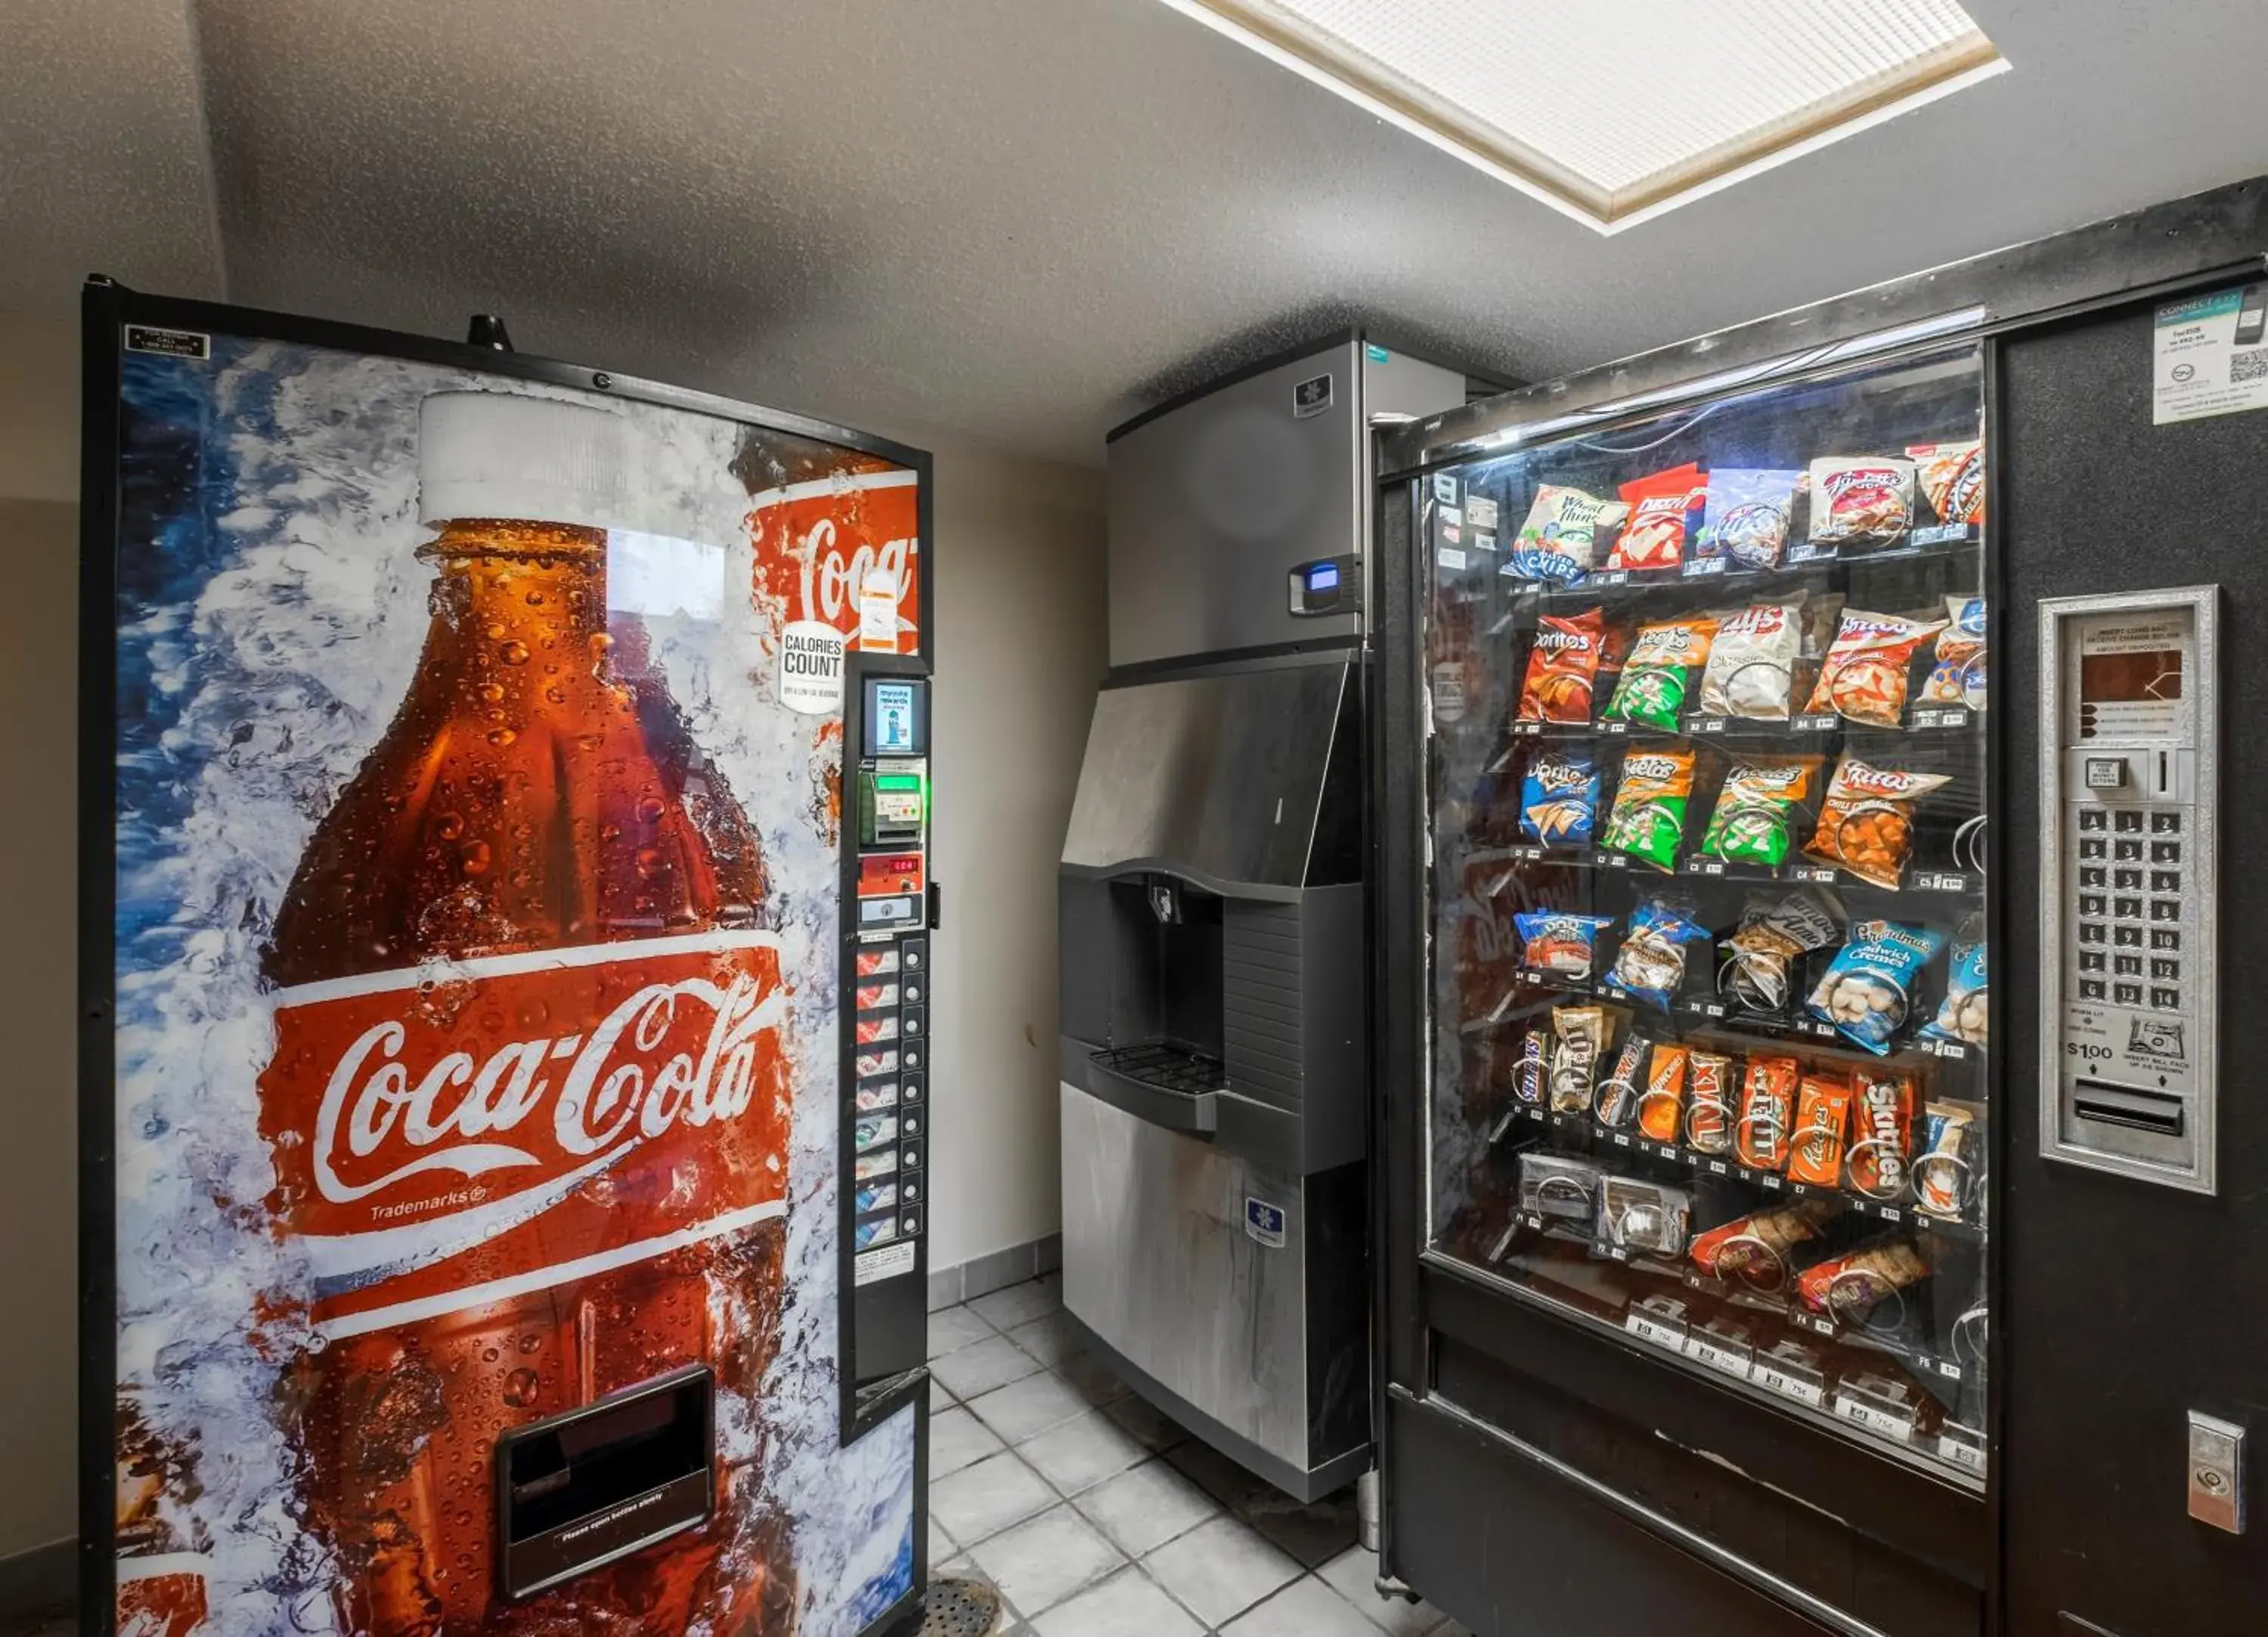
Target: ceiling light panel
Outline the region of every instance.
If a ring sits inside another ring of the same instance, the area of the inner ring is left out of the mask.
[[[1166,0],[1420,136],[1599,227],[1617,228],[2000,70],[2007,65],[1967,12],[1952,0]]]

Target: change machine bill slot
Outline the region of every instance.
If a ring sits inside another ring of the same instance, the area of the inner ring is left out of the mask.
[[[2042,603],[2042,810],[2054,874],[2043,911],[2041,1127],[2044,1156],[2194,1192],[2214,1193],[2217,1055],[2216,837],[2218,587],[2046,600]]]

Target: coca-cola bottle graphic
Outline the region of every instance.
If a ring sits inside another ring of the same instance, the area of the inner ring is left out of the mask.
[[[355,1633],[680,1633],[697,1614],[720,1633],[788,1632],[795,1603],[790,1543],[757,1479],[761,1417],[718,1417],[743,1432],[718,1461],[714,1510],[703,1526],[519,1602],[505,1597],[497,1570],[495,1454],[498,1434],[697,1362],[714,1368],[719,1394],[754,1398],[776,1344],[781,1290],[790,1092],[777,939],[764,923],[765,870],[753,829],[646,659],[644,628],[607,605],[608,529],[624,525],[633,428],[610,410],[504,393],[441,393],[422,405],[419,458],[431,618],[417,669],[391,723],[317,828],[277,914],[264,971],[276,990],[276,1048],[258,1095],[277,1181],[269,1206],[277,1230],[305,1258],[315,1342],[284,1374],[304,1516],[333,1561],[338,1617]]]

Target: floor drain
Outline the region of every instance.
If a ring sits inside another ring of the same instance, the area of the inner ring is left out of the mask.
[[[1002,1606],[998,1592],[978,1581],[956,1578],[935,1578],[929,1582],[924,1601],[925,1621],[920,1629],[920,1637],[988,1637],[998,1622]]]

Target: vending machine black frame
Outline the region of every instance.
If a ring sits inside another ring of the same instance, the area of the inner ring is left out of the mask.
[[[2053,1395],[2038,1337],[2009,1364],[2011,1321],[2064,1317],[2080,1298],[2066,1282],[2047,1301],[2045,1258],[2029,1236],[2051,1230],[2052,1208],[2008,1208],[2008,1180],[2039,1170],[2025,1053],[1995,1048],[1990,1158],[1993,1318],[1988,1335],[1988,1479],[1977,1497],[1753,1405],[1498,1289],[1428,1252],[1424,1189],[1430,1017],[1425,669],[1420,618],[1431,578],[1416,496],[1432,472],[1577,428],[1599,430],[1739,393],[1962,341],[1984,343],[1987,495],[2007,494],[2006,362],[2010,343],[2215,286],[2260,278],[2268,246],[2268,180],[2255,180],[1916,275],[1494,399],[1387,433],[1380,466],[1378,662],[1371,758],[1377,873],[1374,1012],[1382,1245],[1377,1371],[1381,1383],[1382,1567],[1482,1634],[1530,1629],[1678,1629],[1698,1633],[1835,1631],[1847,1637],[1884,1637],[1884,1628],[1794,1584],[1773,1565],[1796,1553],[1832,1553],[1899,1632],[2072,1636],[2097,1629],[2044,1606],[2037,1584],[2010,1592],[2011,1543],[2041,1549],[2040,1518],[2074,1523],[2087,1500],[2043,1492],[2038,1462],[2003,1458],[2009,1394]],[[2000,514],[1988,503],[1986,570],[1998,694],[1989,717],[1987,811],[2007,814],[2031,691],[2006,660],[2030,651],[2013,627],[2031,610],[2007,606],[2010,543]],[[2009,926],[2010,880],[2037,868],[2036,838],[2002,833],[1994,841],[1988,935],[2008,1009],[2024,1008],[2032,928]],[[1874,1541],[1930,1569],[1939,1585],[1899,1586],[1865,1560]],[[2156,1202],[2131,1188],[2114,1203],[2146,1224]],[[2164,1481],[2178,1514],[2180,1465],[2170,1455]],[[1974,1619],[1937,1593],[1974,1591]],[[2146,355],[2125,365],[2147,378]]]
[[[905,671],[926,676],[934,662],[933,458],[926,451],[804,415],[517,350],[274,311],[140,292],[99,273],[89,276],[82,293],[77,818],[77,1214],[78,1588],[81,1631],[106,1634],[114,1628],[115,1549],[114,1399],[117,1376],[114,1188],[115,1046],[116,605],[121,357],[127,327],[236,334],[417,362],[541,383],[715,417],[875,457],[917,473],[917,578],[920,627],[914,652],[899,657]],[[928,1402],[925,1365],[862,1401],[843,1392],[845,1445],[908,1405],[916,1415],[913,1589],[868,1629],[882,1637],[917,1626],[928,1571]],[[838,1332],[847,1366],[854,1294],[847,1242],[842,1248]],[[846,1059],[852,1025],[846,1008],[840,1033]]]

